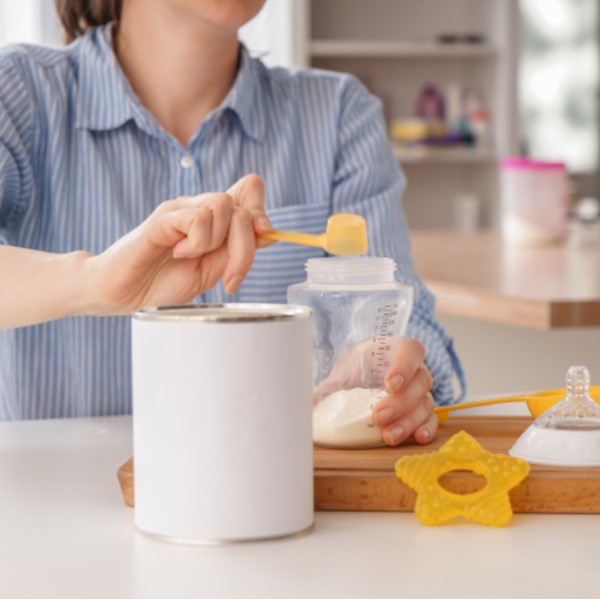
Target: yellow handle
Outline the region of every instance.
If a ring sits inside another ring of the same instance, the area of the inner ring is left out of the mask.
[[[323,248],[325,244],[325,234],[317,235],[307,234],[295,232],[273,230],[268,232],[260,233],[259,237],[266,240],[288,242],[303,245]]]
[[[459,404],[436,407],[434,410],[441,422],[445,421],[451,411],[505,403],[526,402],[530,413],[535,418],[550,407],[564,398],[566,394],[566,388],[542,391],[530,394],[510,396],[499,398],[488,399],[480,401],[467,402]],[[600,403],[600,386],[591,386],[589,389],[589,394],[596,402]]]
[[[526,402],[531,399],[531,396],[510,396],[512,397],[490,399],[479,401],[467,402],[459,404],[435,407],[433,411],[437,414],[447,413],[452,411],[472,408],[484,406],[501,404],[505,403]]]

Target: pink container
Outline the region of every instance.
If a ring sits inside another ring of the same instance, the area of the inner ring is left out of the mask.
[[[511,242],[534,243],[550,242],[562,239],[566,236],[568,203],[567,190],[567,172],[564,163],[539,161],[521,157],[505,158],[501,163],[501,204],[502,218],[501,225],[504,238]]]

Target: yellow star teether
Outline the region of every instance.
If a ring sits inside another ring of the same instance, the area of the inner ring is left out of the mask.
[[[402,457],[396,464],[395,470],[397,477],[417,492],[415,515],[425,525],[437,525],[457,516],[461,516],[486,525],[497,526],[505,525],[513,515],[508,491],[518,485],[529,473],[529,466],[526,461],[503,454],[494,454],[483,449],[475,439],[463,430],[449,439],[437,452]],[[479,491],[468,494],[458,494],[450,492],[441,487],[438,479],[445,473],[456,470],[467,470],[483,476],[487,479],[487,485]]]

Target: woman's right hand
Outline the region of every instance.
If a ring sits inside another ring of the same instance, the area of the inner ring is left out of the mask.
[[[192,197],[183,197],[162,203],[146,221],[112,245],[104,253],[89,258],[87,271],[93,295],[90,314],[123,314],[142,307],[186,303],[199,294],[213,287],[221,277],[228,292],[235,293],[253,264],[256,248],[270,244],[257,238],[256,234],[271,228],[264,210],[264,183],[257,175],[248,175],[241,179],[226,193],[208,193]]]

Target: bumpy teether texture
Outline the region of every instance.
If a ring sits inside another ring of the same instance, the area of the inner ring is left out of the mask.
[[[512,511],[508,491],[519,484],[529,474],[529,466],[526,461],[503,454],[494,454],[483,449],[474,438],[462,430],[448,440],[437,452],[402,457],[396,464],[396,476],[417,492],[415,514],[422,523],[428,525],[437,525],[457,516],[461,516],[486,525],[497,526],[505,525],[511,519]],[[468,470],[485,477],[488,483],[482,490],[469,494],[455,494],[442,488],[438,479],[446,473],[455,470]]]

